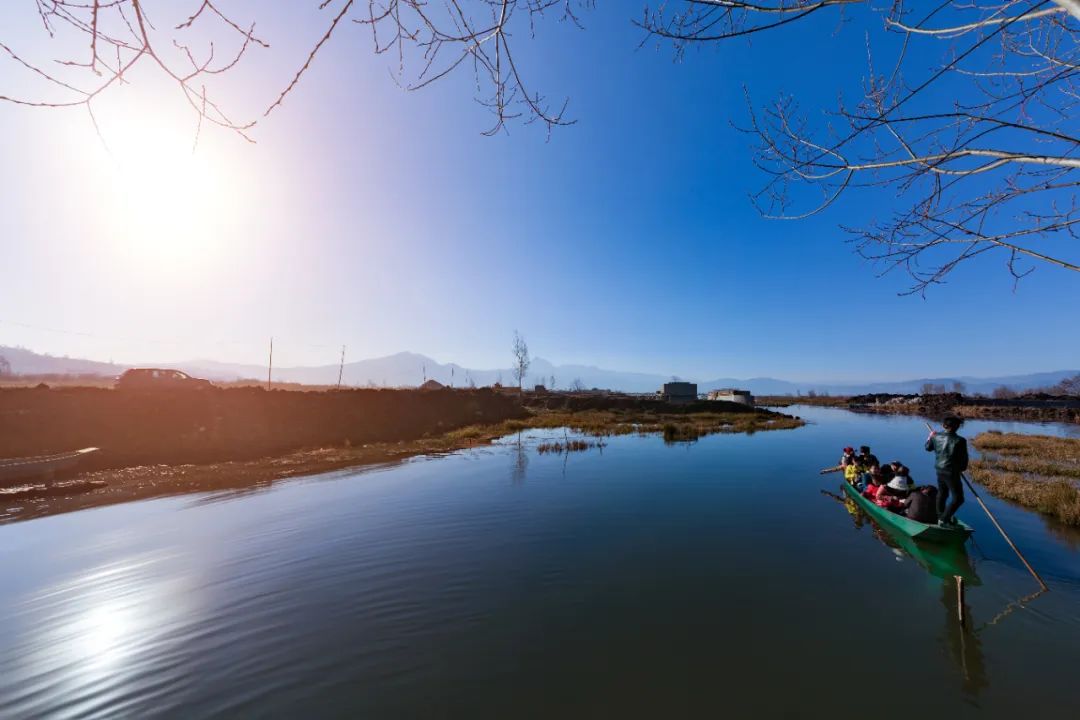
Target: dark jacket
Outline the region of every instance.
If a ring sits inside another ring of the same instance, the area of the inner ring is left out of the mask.
[[[909,497],[906,515],[910,519],[929,524],[935,523],[938,519],[936,507],[936,488],[922,488],[912,492]]]
[[[928,439],[925,445],[925,449],[930,452],[935,452],[936,456],[935,467],[938,472],[958,474],[966,470],[968,466],[968,453],[966,439],[953,432],[946,431],[938,434]]]

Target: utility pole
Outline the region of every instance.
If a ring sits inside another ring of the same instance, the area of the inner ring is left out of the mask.
[[[337,389],[341,387],[343,371],[343,367],[345,355],[346,346],[344,344],[342,347],[340,364],[339,367],[339,375],[337,383]]]
[[[267,390],[271,389],[272,362],[273,350],[273,340],[272,335],[270,339],[269,354],[268,371],[267,386]]]

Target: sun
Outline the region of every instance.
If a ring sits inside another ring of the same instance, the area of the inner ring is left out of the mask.
[[[210,151],[195,147],[195,133],[145,121],[126,123],[107,138],[107,159],[112,201],[109,216],[109,232],[115,250],[134,267],[142,269],[155,263],[176,270],[193,269],[214,258],[223,244],[228,242],[224,229],[231,204],[236,202],[237,193],[227,189],[225,164]]]

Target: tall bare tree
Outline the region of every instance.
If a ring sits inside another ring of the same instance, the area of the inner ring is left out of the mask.
[[[517,381],[520,393],[523,388],[523,382],[527,372],[531,364],[528,347],[523,337],[515,329],[512,348],[514,363],[512,369],[513,375]]]

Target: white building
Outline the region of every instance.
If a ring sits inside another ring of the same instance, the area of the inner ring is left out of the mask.
[[[709,401],[721,401],[732,402],[752,406],[756,403],[750,391],[737,389],[728,388],[726,389],[717,389],[708,392],[707,397]]]

